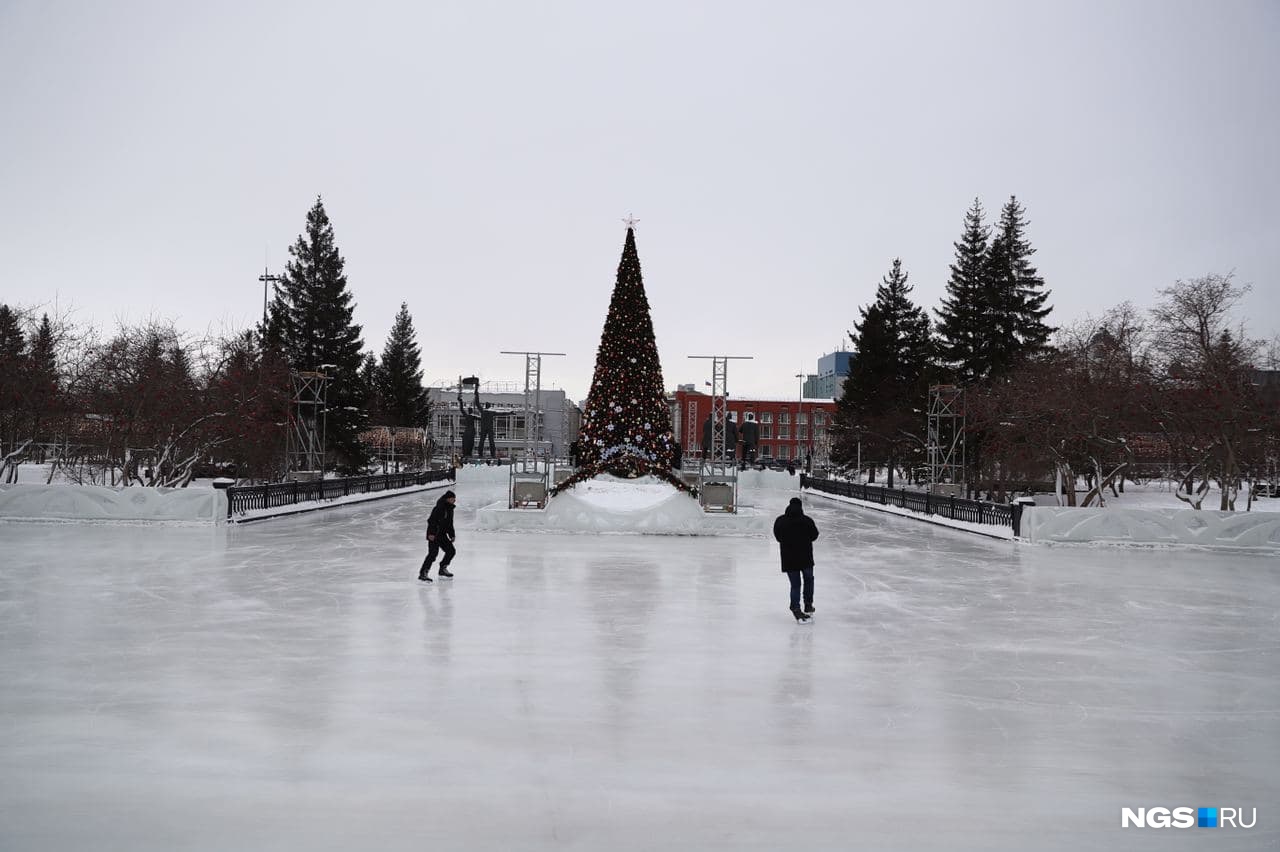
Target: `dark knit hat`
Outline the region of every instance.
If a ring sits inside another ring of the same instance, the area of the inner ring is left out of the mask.
[[[802,502],[800,498],[796,497],[790,498],[789,505],[802,506]]]
[[[450,490],[445,492],[441,499],[456,498],[456,493]]]

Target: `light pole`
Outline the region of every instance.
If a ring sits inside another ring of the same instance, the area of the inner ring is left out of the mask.
[[[323,472],[326,452],[325,447],[325,443],[327,436],[327,384],[329,380],[327,371],[331,369],[336,370],[339,365],[326,363],[319,366],[318,371],[322,377],[322,381],[325,386],[325,394],[322,402],[321,413],[321,439],[320,443],[321,449],[320,466],[320,479],[324,478]]]
[[[805,377],[804,373],[794,374],[794,377],[800,380],[800,387],[798,401],[796,432],[796,440],[797,454],[803,448],[799,432],[803,418],[803,386]],[[811,451],[806,454],[804,469],[810,473],[809,464],[812,455]],[[806,436],[807,434],[808,424],[804,424],[806,428]]]
[[[263,304],[263,327],[265,331],[268,320],[268,289],[269,285],[281,282],[285,279],[281,276],[277,276],[270,273],[268,268],[264,268],[263,276],[259,276],[258,280],[263,282],[264,289]]]

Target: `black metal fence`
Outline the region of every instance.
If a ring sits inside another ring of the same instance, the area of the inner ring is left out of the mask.
[[[433,482],[454,481],[456,477],[454,468],[438,470],[279,483],[265,485],[228,488],[228,518],[254,510],[275,508],[313,501],[329,500],[349,495],[385,491]]]
[[[817,479],[801,474],[801,487],[813,489],[883,505],[890,505],[922,513],[975,523],[1011,527],[1015,535],[1020,534],[1022,504],[1004,504],[953,497],[903,489],[894,489],[839,480]]]

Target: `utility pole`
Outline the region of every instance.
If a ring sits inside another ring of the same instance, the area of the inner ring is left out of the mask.
[[[265,330],[268,319],[268,293],[269,285],[280,282],[284,280],[282,276],[277,276],[270,273],[268,268],[264,267],[264,273],[256,279],[263,282],[263,326]]]

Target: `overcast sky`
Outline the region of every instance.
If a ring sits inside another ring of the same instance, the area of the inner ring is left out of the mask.
[[[331,215],[368,349],[379,352],[401,300],[416,320],[428,382],[468,373],[522,382],[524,362],[498,350],[537,349],[569,353],[544,364],[544,383],[585,398],[625,233],[620,218],[633,213],[666,386],[709,379],[709,364],[688,354],[754,355],[729,369],[732,395],[790,397],[821,354],[838,347],[894,257],[901,256],[920,304],[937,306],[967,206],[979,196],[993,218],[1011,193],[1023,201],[1058,325],[1129,299],[1144,308],[1175,279],[1231,270],[1254,287],[1243,316],[1255,337],[1280,332],[1280,3],[472,3],[70,3],[0,0],[0,302],[75,306],[80,321],[170,319],[191,332],[251,325],[261,314],[263,264],[279,272],[317,194]]]

